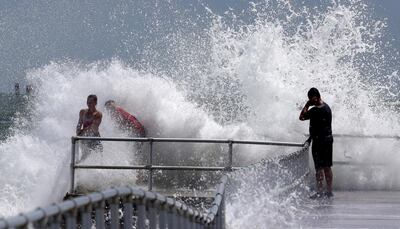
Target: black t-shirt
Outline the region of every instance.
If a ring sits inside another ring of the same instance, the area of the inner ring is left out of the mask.
[[[315,106],[305,113],[304,116],[305,119],[310,119],[310,125],[309,129],[310,133],[310,136],[314,138],[317,137],[324,137],[332,135],[332,130],[331,125],[332,119],[332,115],[330,107],[325,103],[324,103],[320,106]]]

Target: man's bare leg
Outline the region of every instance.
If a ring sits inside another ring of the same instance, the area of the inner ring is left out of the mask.
[[[323,183],[324,175],[324,171],[323,169],[320,169],[316,170],[316,178],[317,188],[317,192],[311,196],[310,197],[311,199],[315,199],[323,197]]]
[[[318,193],[322,193],[323,191],[323,185],[324,173],[324,169],[318,169],[316,172],[316,177],[317,187],[317,191]]]
[[[325,178],[327,185],[327,191],[328,193],[332,193],[332,188],[333,178],[333,174],[331,168],[332,167],[326,167],[322,170],[324,170]]]

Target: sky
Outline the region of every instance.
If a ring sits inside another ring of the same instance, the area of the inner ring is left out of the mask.
[[[146,48],[151,40],[162,38],[169,31],[160,31],[172,28],[161,26],[171,20],[179,21],[171,23],[184,24],[186,19],[199,22],[198,29],[202,28],[202,23],[207,24],[207,20],[194,16],[192,12],[204,10],[204,6],[208,7],[214,12],[221,15],[228,10],[240,11],[248,6],[248,1],[220,0],[195,0],[191,1],[181,0],[169,1],[168,5],[174,5],[175,9],[179,9],[178,13],[171,9],[167,9],[167,1],[147,1],[143,0],[114,2],[107,0],[97,1],[93,0],[77,1],[60,0],[56,1],[0,0],[0,92],[7,92],[12,91],[16,82],[20,83],[22,88],[26,84],[24,80],[27,71],[46,65],[52,61],[69,60],[76,60],[89,63],[99,60],[105,60],[115,57],[134,62],[140,62],[144,57]],[[394,0],[364,0],[373,6],[373,16],[379,18],[387,18],[388,30],[388,38],[395,48],[400,49],[400,13],[400,1]],[[296,1],[296,3],[311,5],[320,5],[331,1],[327,0]],[[138,15],[133,21],[130,15]]]

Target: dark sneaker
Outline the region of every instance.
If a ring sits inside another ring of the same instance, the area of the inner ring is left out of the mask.
[[[314,194],[309,197],[311,199],[318,199],[323,197],[324,196],[323,193],[318,192]]]
[[[325,195],[327,198],[331,198],[335,195],[331,192],[326,192]]]

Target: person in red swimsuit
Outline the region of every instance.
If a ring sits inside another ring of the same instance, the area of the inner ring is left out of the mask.
[[[99,129],[102,119],[102,113],[96,109],[97,101],[97,96],[92,94],[87,97],[87,103],[88,109],[84,109],[80,110],[78,123],[76,127],[76,135],[79,136],[96,137],[100,137]],[[100,141],[83,141],[84,148],[82,154],[81,161],[88,156],[92,150],[98,150],[102,151],[102,145]]]
[[[143,137],[146,135],[145,130],[143,126],[137,119],[137,118],[122,108],[116,105],[115,101],[111,100],[110,100],[105,103],[105,105],[106,109],[111,112],[112,117],[117,121],[120,127],[121,128],[127,130],[131,133],[136,136]]]

